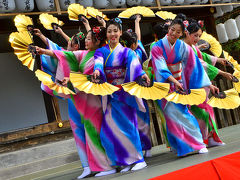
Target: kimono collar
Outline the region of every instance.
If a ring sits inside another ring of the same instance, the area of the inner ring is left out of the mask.
[[[173,50],[172,49],[176,46],[175,45],[178,40],[178,38],[176,41],[172,46],[168,39],[168,35],[167,35],[162,39],[164,44],[167,45],[168,45],[169,49]]]

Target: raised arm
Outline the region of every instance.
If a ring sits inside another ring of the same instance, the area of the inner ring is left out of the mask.
[[[91,27],[90,27],[88,19],[84,17],[81,18],[87,32],[91,30]]]
[[[105,21],[102,17],[98,16],[97,15],[97,19],[100,24],[104,27],[106,28],[106,22]]]
[[[39,46],[35,46],[36,48],[36,52],[40,55],[44,54],[52,57],[57,58],[53,51],[51,50],[46,49],[38,47]]]
[[[35,29],[33,30],[34,34],[34,35],[38,36],[44,43],[46,46],[49,46],[47,39],[42,33],[39,29]]]
[[[138,40],[142,41],[141,40],[141,33],[140,26],[141,16],[140,15],[136,15],[135,24],[135,32],[137,35]]]
[[[59,34],[68,42],[70,38],[67,34],[66,35],[60,27],[57,27],[55,30],[55,32]]]

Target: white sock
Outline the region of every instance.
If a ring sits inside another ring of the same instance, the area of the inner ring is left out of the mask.
[[[226,144],[222,142],[216,142],[212,137],[208,139],[208,147],[218,146],[222,146]]]
[[[208,153],[208,149],[207,148],[203,148],[199,150],[199,154],[201,154]]]
[[[144,156],[145,157],[152,157],[151,150],[146,150]]]
[[[95,176],[97,177],[104,176],[116,173],[116,169],[114,169],[107,171],[103,171],[96,174]]]
[[[131,170],[134,171],[135,171],[145,168],[147,165],[145,161],[135,164]]]
[[[120,171],[122,173],[126,172],[130,170],[131,166],[129,166],[131,165],[127,166]]]
[[[81,179],[91,174],[91,171],[89,167],[84,167],[83,171],[81,175],[77,177],[77,179]]]

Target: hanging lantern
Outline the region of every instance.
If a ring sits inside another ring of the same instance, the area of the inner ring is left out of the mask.
[[[126,6],[126,0],[111,0],[112,7],[113,6],[116,8],[120,8],[124,6],[125,4]]]
[[[163,5],[170,5],[172,2],[172,0],[160,0],[160,4]]]
[[[141,1],[142,0],[127,0],[127,5],[132,6],[136,6],[140,5]]]
[[[3,12],[10,12],[14,11],[16,7],[15,2],[14,0],[1,0],[0,3],[0,11]]]
[[[233,39],[237,39],[239,36],[239,31],[235,20],[234,19],[231,19],[227,20],[224,24],[228,37],[228,39],[233,40]]]
[[[93,5],[93,0],[78,0],[78,3],[86,8],[87,7],[92,7]]]
[[[109,5],[109,1],[107,0],[94,0],[94,7],[98,9],[102,9],[107,7]]]
[[[152,4],[156,1],[152,0],[142,0],[142,5],[145,6],[149,6],[154,5]]]
[[[19,12],[28,12],[33,10],[34,8],[34,0],[15,0],[16,6],[16,10]]]
[[[225,5],[227,6],[222,6],[221,8],[224,14],[225,13],[233,11],[233,6],[231,5]]]
[[[39,11],[53,11],[55,8],[54,0],[43,1],[41,0],[36,0],[37,8],[38,6]]]
[[[172,4],[176,5],[180,5],[184,4],[184,0],[172,0]]]
[[[59,0],[60,5],[61,9],[62,10],[66,11],[69,5],[75,3],[75,0]]]
[[[197,0],[184,0],[184,4],[193,4],[199,1]]]
[[[217,6],[216,9],[216,13],[214,15],[215,18],[222,16],[223,16],[223,12],[220,6]]]
[[[221,23],[217,25],[216,28],[217,33],[218,37],[220,43],[226,43],[228,41],[228,37],[224,24]]]
[[[237,16],[235,20],[239,31],[240,33],[240,15],[238,16]]]

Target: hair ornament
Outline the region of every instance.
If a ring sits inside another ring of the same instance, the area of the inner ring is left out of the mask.
[[[204,26],[204,21],[200,20],[199,19],[198,23],[201,27],[202,29]]]

